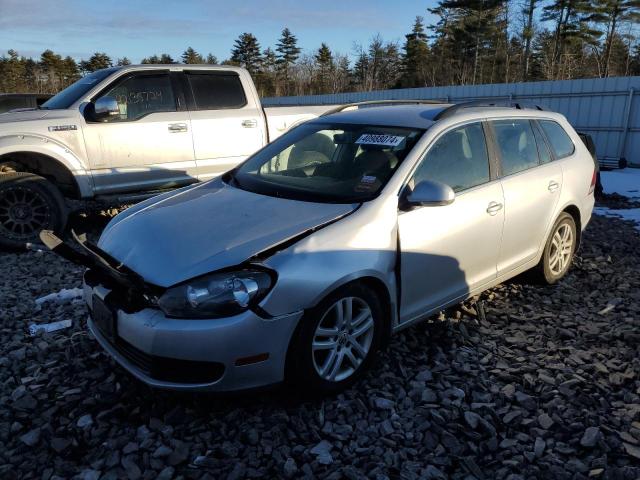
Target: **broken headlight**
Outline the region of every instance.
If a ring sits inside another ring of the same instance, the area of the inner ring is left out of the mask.
[[[266,295],[273,284],[273,278],[267,271],[257,270],[244,270],[209,274],[170,288],[159,298],[157,303],[159,307],[167,316],[185,318],[212,318],[230,316],[246,310],[260,301]]]

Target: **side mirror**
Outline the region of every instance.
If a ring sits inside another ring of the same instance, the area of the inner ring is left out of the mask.
[[[403,197],[403,207],[424,206],[442,206],[451,204],[455,198],[455,194],[453,190],[450,186],[440,182],[428,180],[422,180],[412,190],[408,189]]]
[[[94,107],[94,116],[95,120],[100,121],[106,121],[111,118],[120,115],[120,112],[118,104],[115,98],[110,96],[105,96],[100,98],[95,102]]]

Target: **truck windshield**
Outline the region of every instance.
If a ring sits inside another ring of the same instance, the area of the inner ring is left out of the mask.
[[[262,194],[300,200],[339,203],[355,203],[369,200],[376,197],[425,131],[419,129],[353,124],[314,123],[304,124],[285,134],[261,150],[239,167],[232,177],[231,183],[240,188]]]
[[[45,109],[64,109],[68,108],[89,91],[93,87],[113,73],[118,68],[114,67],[96,71],[83,77],[68,87],[61,91],[43,104],[40,108]]]

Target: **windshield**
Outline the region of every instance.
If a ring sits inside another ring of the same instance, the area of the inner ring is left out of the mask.
[[[262,194],[302,200],[338,203],[355,203],[372,199],[378,194],[413,147],[424,131],[417,129],[351,124],[333,124],[307,123],[282,136],[260,151],[239,167],[233,178],[234,184],[240,188]]]
[[[92,73],[83,77],[51,98],[40,107],[44,109],[64,109],[68,108],[84,95],[97,84],[114,72],[118,68],[107,68]]]

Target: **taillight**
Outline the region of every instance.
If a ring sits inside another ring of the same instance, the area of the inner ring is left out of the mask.
[[[589,192],[589,194],[592,194],[595,190],[597,179],[597,172],[595,168],[594,169],[592,176]]]

